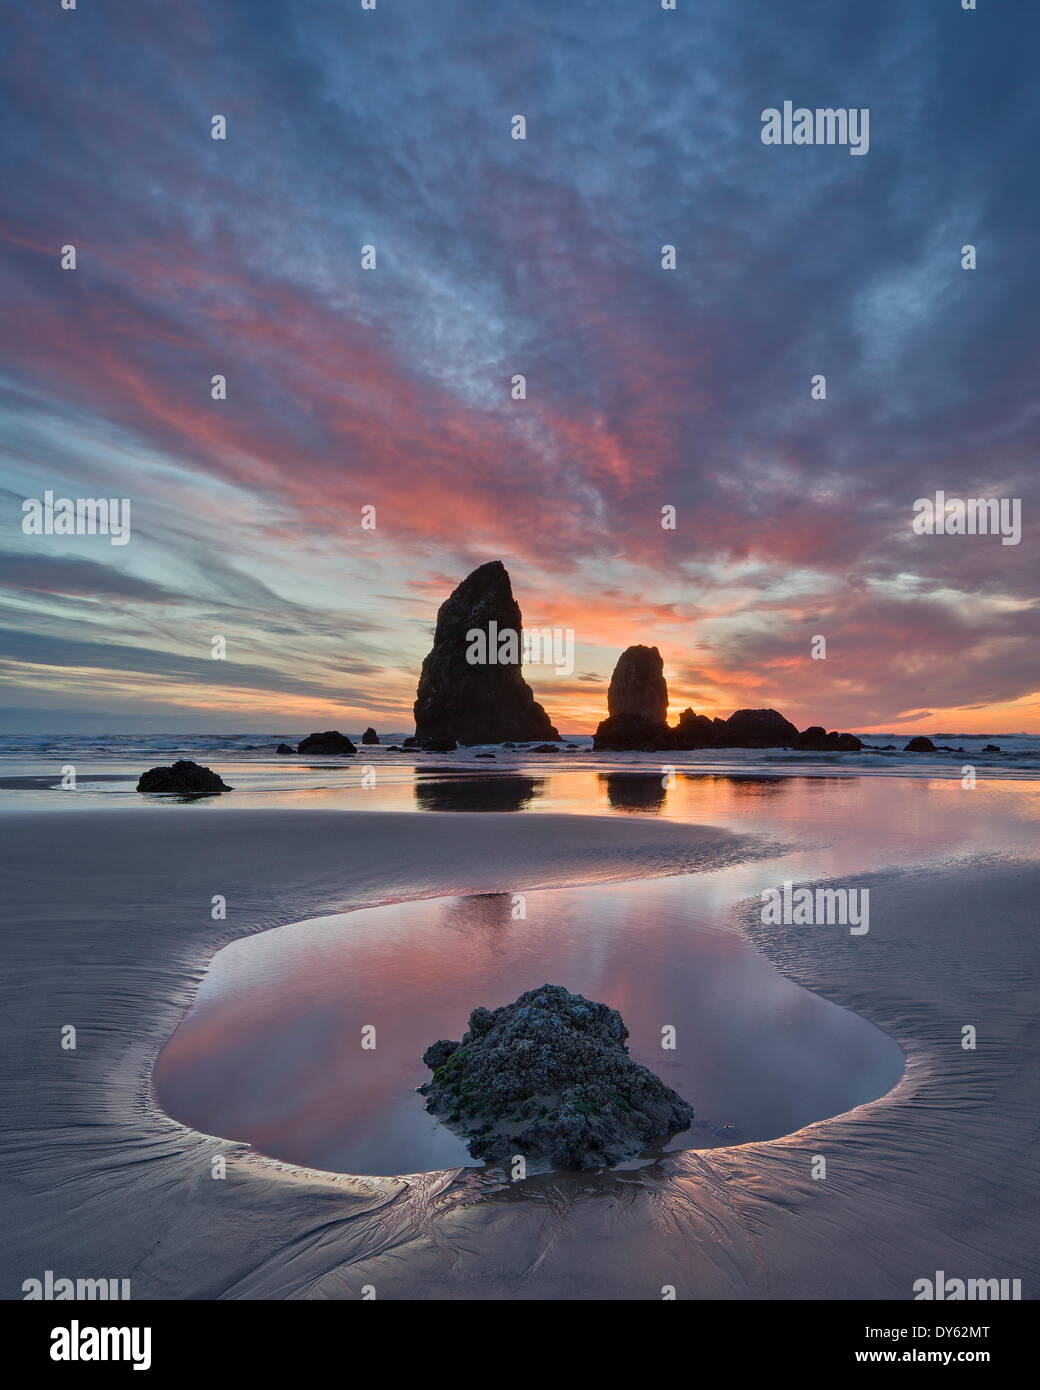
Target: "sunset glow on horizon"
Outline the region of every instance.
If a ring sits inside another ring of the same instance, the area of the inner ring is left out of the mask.
[[[574,673],[529,666],[524,673],[560,733],[591,733],[606,713],[606,687],[620,651],[637,642],[661,648],[671,714],[774,707],[795,723],[856,732],[1040,733],[1040,607],[1036,558],[1036,183],[1019,179],[1032,133],[1006,111],[1036,111],[1031,52],[1019,33],[980,50],[965,26],[936,27],[896,5],[871,6],[870,22],[823,7],[799,46],[781,44],[785,20],[763,1],[738,23],[723,0],[652,18],[674,26],[666,57],[639,7],[544,6],[510,5],[476,23],[463,0],[430,8],[310,5],[184,2],[147,11],[120,2],[63,26],[11,15],[15,106],[7,120],[7,180],[19,197],[0,227],[8,364],[0,377],[0,725],[7,731],[411,729],[416,683],[441,601],[479,563],[503,560],[527,625],[574,630]],[[759,113],[794,92],[827,102],[832,81],[876,112],[868,157],[762,145]],[[935,495],[1022,499],[1023,538],[913,534],[914,500]],[[55,497],[130,499],[131,538],[24,534],[23,501]],[[952,108],[958,82],[990,99]],[[979,243],[979,269],[961,269],[962,244]],[[509,138],[513,112],[526,113],[527,140]],[[210,139],[213,113],[227,117],[227,140]],[[827,375],[827,399],[810,398],[813,374]],[[809,654],[814,635],[827,636],[826,661]],[[676,247],[676,269],[662,269],[662,246]]]

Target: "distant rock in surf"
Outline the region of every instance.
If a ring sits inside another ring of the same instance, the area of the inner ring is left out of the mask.
[[[366,728],[361,737],[361,743],[364,745],[378,745],[380,741],[377,732],[371,727]]]
[[[720,733],[719,745],[725,747],[755,748],[790,747],[798,736],[797,728],[774,709],[741,709],[736,711],[725,721]]]
[[[522,637],[522,615],[511,589],[509,574],[499,560],[483,564],[464,579],[439,608],[432,650],[423,661],[414,708],[417,743],[421,746],[432,740],[457,740],[459,744],[499,743],[506,741],[559,740],[559,735],[522,675],[520,656]],[[466,659],[477,648],[470,634],[477,632],[484,634],[486,660],[476,662]],[[516,658],[506,648],[504,661],[498,639],[513,632]]]
[[[520,1154],[566,1169],[594,1169],[635,1157],[655,1141],[687,1128],[694,1118],[694,1109],[650,1071],[630,1058],[626,1044],[628,1032],[618,1011],[548,983],[521,995],[514,1003],[494,1010],[475,1008],[461,1043],[441,1039],[426,1050],[422,1061],[435,1072],[432,1080],[418,1089],[427,1099],[427,1110],[467,1137],[470,1155],[491,1162]]]
[[[282,755],[295,754],[296,750],[292,746],[282,742],[277,745],[276,753]]]
[[[994,752],[1001,752],[1000,746],[993,744],[986,744],[982,751],[987,753]]]
[[[315,756],[338,755],[356,755],[356,747],[350,739],[338,731],[332,730],[319,733],[312,733],[299,743],[297,753]]]
[[[861,751],[864,746],[858,737],[849,733],[827,732],[820,726],[812,726],[797,735],[792,745],[796,749],[804,751]]]
[[[935,745],[931,739],[923,736],[915,736],[910,739],[903,749],[904,752],[932,752],[936,751]]]
[[[136,790],[145,793],[164,793],[184,795],[206,795],[222,793],[234,789],[223,782],[220,776],[208,768],[189,760],[179,760],[171,766],[163,766],[152,768],[141,775]]]

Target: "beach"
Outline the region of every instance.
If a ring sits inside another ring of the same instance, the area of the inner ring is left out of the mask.
[[[792,833],[821,795],[838,797],[852,823],[866,778],[784,779],[795,812],[769,834],[758,803],[786,795],[758,777],[736,792],[726,778],[688,779],[689,813],[671,816],[618,808],[606,794],[597,815],[544,809],[566,799],[566,773],[535,815],[351,809],[197,803],[34,810],[3,814],[4,883],[8,885],[3,1046],[15,1065],[7,1116],[2,1297],[19,1299],[24,1279],[56,1275],[130,1278],[133,1299],[312,1298],[475,1299],[660,1299],[669,1286],[679,1299],[912,1299],[914,1282],[941,1270],[961,1278],[1022,1278],[1025,1297],[1036,1296],[1037,1028],[1031,1001],[1037,963],[1034,787],[993,782],[986,793],[1016,808],[1007,833],[972,849],[949,828],[963,812],[945,785],[930,795],[948,848],[928,840],[930,782],[885,782],[928,848],[903,860],[879,840],[874,873],[842,873],[841,883],[871,888],[870,934],[762,922],[758,901],[732,892],[809,861]],[[167,1117],[155,1100],[152,1071],[218,950],[253,933],[384,904],[611,884],[680,879],[694,902],[716,884],[714,917],[796,985],[857,1014],[900,1045],[906,1068],[885,1095],[768,1141],[671,1152],[640,1168],[577,1174],[546,1172],[513,1184],[475,1166],[390,1175],[322,1172],[271,1160],[242,1143],[196,1132]],[[857,831],[834,849],[834,866],[853,862]],[[974,1051],[961,1046],[965,1024],[978,1030]],[[76,1028],[75,1051],[61,1048],[66,1026]],[[714,825],[691,820],[698,798]],[[212,917],[214,895],[226,900],[226,918]]]

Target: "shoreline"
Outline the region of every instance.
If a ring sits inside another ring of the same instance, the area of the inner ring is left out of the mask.
[[[292,1168],[233,1143],[187,1130],[154,1107],[151,1069],[215,951],[235,938],[325,912],[397,900],[391,886],[421,883],[428,898],[502,888],[509,866],[545,862],[549,832],[555,863],[537,882],[514,879],[514,889],[628,880],[654,873],[693,873],[721,850],[737,859],[777,852],[777,845],[657,819],[542,815],[521,830],[514,818],[404,812],[247,811],[223,821],[219,842],[188,807],[141,814],[129,809],[68,818],[61,853],[66,904],[44,904],[32,887],[18,906],[25,939],[11,941],[9,982],[24,974],[0,1025],[23,1082],[8,1112],[10,1166],[32,1219],[26,1224],[10,1191],[3,1203],[8,1231],[1,1297],[19,1299],[21,1281],[43,1271],[132,1277],[135,1298],[351,1297],[373,1282],[380,1297],[659,1298],[661,1284],[675,1284],[679,1297],[900,1297],[901,1276],[874,1251],[875,1270],[846,1271],[844,1293],[824,1284],[835,1222],[858,1248],[872,1249],[886,1225],[915,1253],[917,1277],[935,1268],[942,1242],[915,1229],[912,1206],[890,1194],[888,1222],[873,1193],[893,1163],[911,1164],[907,1190],[921,1196],[914,1160],[935,1165],[935,1115],[954,1104],[986,1158],[959,1162],[948,1131],[938,1137],[944,1186],[955,1204],[965,1164],[976,1187],[981,1161],[999,1174],[1022,1128],[1002,1129],[985,1092],[1038,1091],[1027,1071],[996,1073],[944,1058],[918,1000],[900,1003],[898,982],[880,958],[907,946],[874,928],[869,978],[851,982],[842,943],[814,941],[798,928],[763,929],[734,916],[776,969],[888,1031],[908,1057],[902,1080],[882,1098],[778,1140],[672,1155],[648,1171],[530,1177],[522,1191],[489,1192],[479,1173],[455,1182],[456,1170],[390,1179],[350,1177]],[[899,899],[933,891],[917,904],[924,960],[934,953],[936,919],[948,932],[952,902],[1003,900],[1022,928],[982,938],[998,957],[974,989],[1005,1000],[989,1028],[1014,1034],[1023,1012],[1007,1003],[1008,950],[1036,950],[1026,922],[1040,867],[1004,864],[954,872],[945,886],[934,870],[869,877]],[[987,1243],[1020,1268],[958,1268],[956,1244],[939,1264],[960,1275],[1022,1275],[1027,1298],[1035,1291],[1037,1219],[1024,1211],[988,1210],[973,1187],[969,1249],[980,1262]],[[20,867],[30,863],[35,817],[6,829],[4,856]],[[494,875],[460,885],[458,863],[494,850]],[[806,1155],[837,1152],[837,1170],[822,1187],[809,1179]],[[69,1021],[81,1028],[77,1053],[60,1053],[56,1030]],[[209,920],[209,896],[227,890],[228,921]],[[219,1152],[229,1160],[226,1181],[211,1181],[210,1160]],[[315,844],[318,829],[353,834],[347,853],[331,834]],[[1004,1228],[999,1241],[980,1241],[988,1217]],[[192,882],[192,902],[176,905],[176,883]],[[607,1237],[625,1250],[589,1260]],[[609,1218],[590,1194],[613,1194]],[[783,1214],[805,1218],[783,1239]],[[81,899],[95,878],[94,917]],[[913,1122],[909,1148],[898,1132],[903,1118]],[[109,924],[103,943],[95,941],[99,916]],[[158,836],[156,814],[172,828]]]

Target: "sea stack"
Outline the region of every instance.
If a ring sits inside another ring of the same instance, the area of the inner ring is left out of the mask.
[[[657,752],[736,748],[795,748],[800,750],[850,752],[860,751],[864,746],[859,738],[849,733],[828,732],[821,726],[811,726],[802,733],[776,709],[738,709],[725,720],[696,713],[691,707],[682,711],[675,726],[667,726],[668,691],[658,648],[636,645],[623,651],[615,667],[608,690],[608,717],[598,725],[593,742],[594,750]],[[907,751],[913,751],[928,740],[911,740]]]
[[[608,691],[608,718],[599,724],[594,739],[594,748],[617,751],[665,749],[674,746],[674,732],[667,727],[668,694],[660,651],[655,647],[635,645],[622,652],[614,669]]]
[[[517,1153],[567,1169],[594,1169],[635,1157],[656,1141],[689,1127],[695,1110],[647,1068],[631,1060],[626,1043],[629,1034],[618,1011],[556,985],[547,984],[522,994],[514,1003],[496,1009],[476,1008],[470,1016],[469,1029],[460,1042],[440,1040],[428,1047],[422,1060],[434,1073],[432,1080],[418,1089],[427,1099],[427,1110],[467,1138],[471,1156],[489,1161],[504,1160]]]
[[[414,708],[418,744],[451,739],[463,744],[559,740],[559,735],[521,674],[522,616],[513,594],[508,573],[501,561],[490,561],[470,573],[439,608],[432,650],[423,661]],[[484,661],[467,659],[481,646],[470,637],[475,631],[483,634]],[[503,637],[513,632],[515,653],[503,644]]]
[[[608,716],[636,715],[655,723],[666,723],[668,700],[667,686],[663,672],[663,661],[658,648],[635,644],[622,652],[614,669],[608,690]]]

